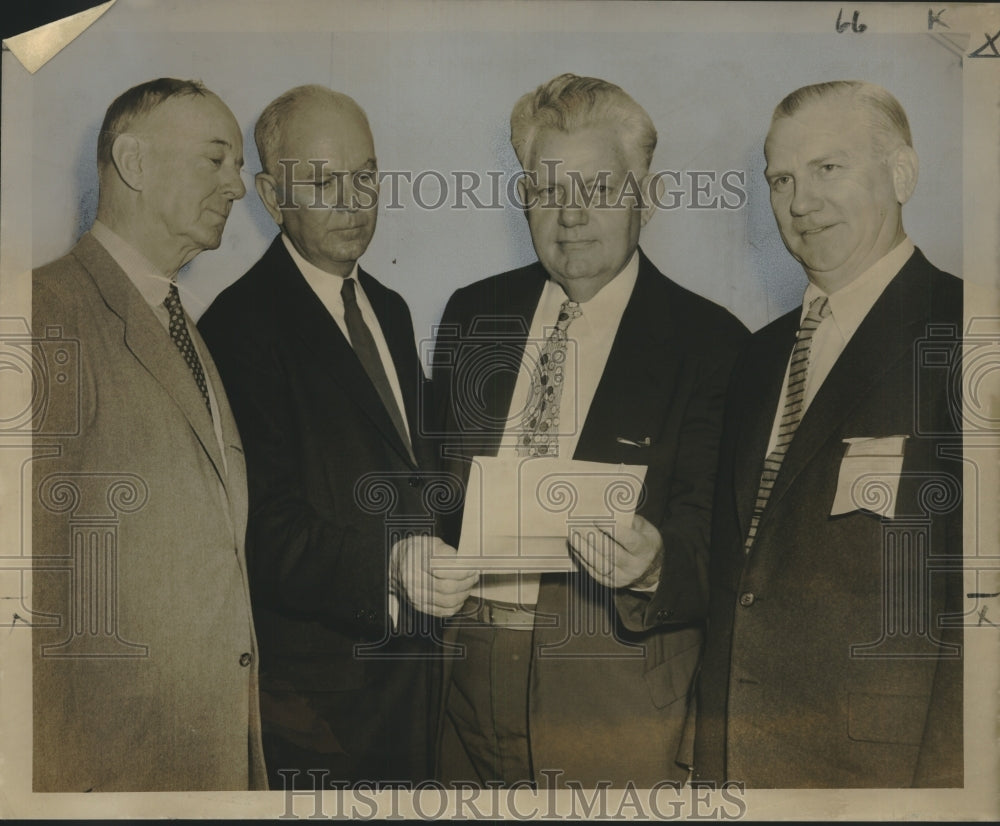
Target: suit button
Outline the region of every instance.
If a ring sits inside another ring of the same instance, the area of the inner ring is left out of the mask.
[[[420,486],[421,482],[420,478],[416,476],[411,476],[408,481],[409,486],[415,488]]]
[[[244,652],[239,658],[239,662],[241,666],[246,667],[250,666],[252,662],[252,654],[248,652]]]
[[[748,607],[754,604],[756,598],[754,594],[750,592],[745,592],[740,595],[739,600],[739,604],[743,607]]]
[[[673,615],[673,611],[665,609],[659,609],[656,614],[656,619],[659,623],[667,620]]]

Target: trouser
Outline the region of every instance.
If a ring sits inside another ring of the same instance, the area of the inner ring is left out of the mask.
[[[507,786],[519,781],[534,781],[528,726],[528,703],[533,634],[529,623],[516,626],[488,623],[489,611],[476,611],[478,619],[463,619],[457,642],[464,647],[464,655],[454,662],[445,713],[439,774],[445,784],[458,781],[484,784],[488,781],[501,782]],[[487,606],[500,606],[503,613],[493,612],[495,621],[507,622],[518,609],[504,610],[502,603],[483,603]]]

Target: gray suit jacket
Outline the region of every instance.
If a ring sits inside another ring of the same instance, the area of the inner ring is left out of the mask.
[[[183,358],[136,288],[101,245],[87,233],[67,256],[33,273],[33,330],[42,360],[35,400],[33,483],[33,711],[35,791],[231,790],[266,787],[260,736],[256,646],[244,558],[247,494],[242,445],[215,367],[193,324],[189,326],[215,394],[225,450],[224,460],[209,414]]]

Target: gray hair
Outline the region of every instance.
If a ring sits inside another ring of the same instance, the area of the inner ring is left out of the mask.
[[[913,146],[911,132],[905,111],[897,99],[886,89],[873,83],[855,80],[838,80],[805,86],[790,93],[775,108],[772,120],[791,116],[804,105],[837,96],[849,99],[865,112],[873,137],[876,150],[881,153],[887,153],[901,145]]]
[[[275,99],[265,107],[256,124],[254,132],[254,138],[263,171],[274,175],[283,138],[283,128],[293,113],[306,102],[319,101],[329,102],[340,108],[354,111],[368,128],[368,120],[362,108],[351,97],[318,84],[309,84],[295,87],[287,91]]]
[[[200,81],[179,79],[164,77],[145,82],[129,89],[114,100],[107,110],[98,136],[97,153],[98,170],[106,167],[112,163],[112,147],[115,140],[119,135],[128,132],[135,122],[169,99],[182,96],[201,97],[212,94]]]
[[[598,78],[582,77],[567,73],[554,78],[521,97],[514,106],[510,120],[510,140],[519,161],[524,169],[529,161],[533,142],[539,129],[552,128],[564,132],[595,125],[610,125],[616,129],[626,152],[636,171],[648,172],[657,141],[656,130],[648,113],[619,86]]]

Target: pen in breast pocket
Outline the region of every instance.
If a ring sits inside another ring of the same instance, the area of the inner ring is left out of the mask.
[[[647,436],[640,441],[633,440],[620,436],[616,437],[616,443],[639,447],[648,447],[651,443],[650,437]]]

